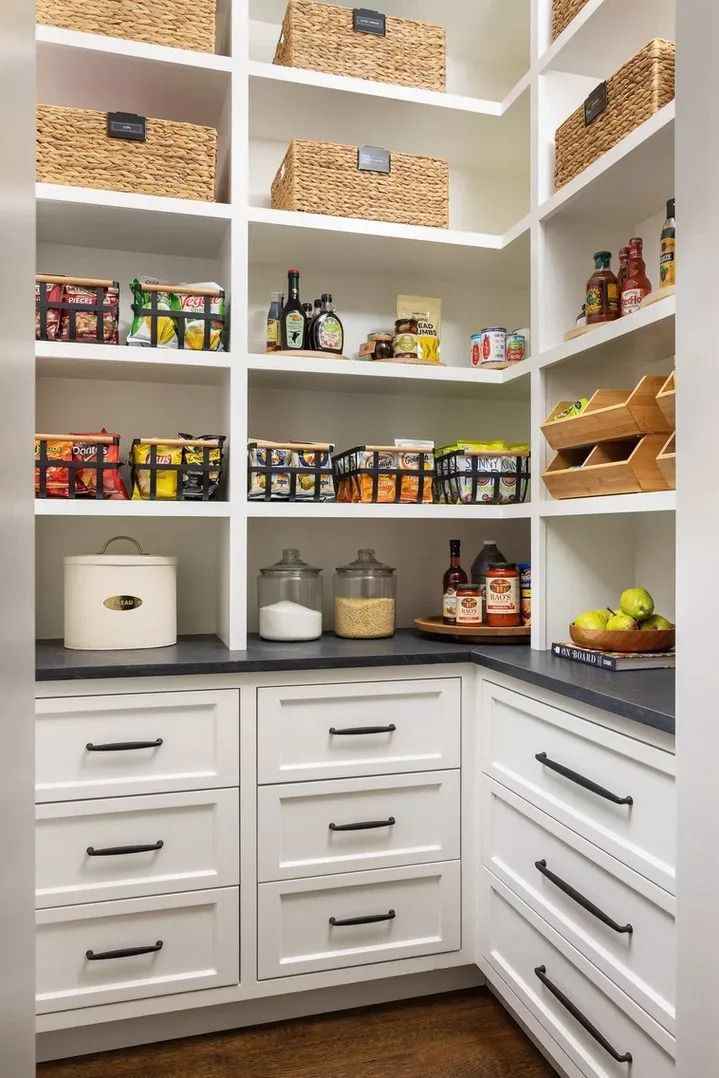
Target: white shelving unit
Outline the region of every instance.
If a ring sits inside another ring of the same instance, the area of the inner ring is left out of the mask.
[[[42,27],[37,28],[40,100],[213,124],[219,132],[218,202],[210,204],[39,184],[38,189],[38,269],[114,277],[122,285],[121,339],[129,321],[127,283],[137,274],[221,282],[231,299],[232,353],[219,355],[38,343],[38,427],[60,430],[114,429],[127,441],[136,435],[215,432],[229,435],[228,501],[208,504],[38,502],[38,624],[42,636],[62,635],[61,588],[52,584],[65,553],[89,551],[115,531],[130,530],[145,546],[180,558],[180,632],[216,632],[236,650],[256,628],[256,570],[291,545],[324,570],[327,591],[333,567],[350,560],[359,545],[373,545],[382,559],[399,567],[400,625],[435,608],[449,537],[460,536],[467,563],[486,537],[495,538],[510,558],[533,562],[534,647],[545,648],[579,607],[601,605],[630,583],[645,582],[670,617],[674,611],[674,492],[553,502],[540,479],[548,454],[538,426],[558,399],[575,399],[600,386],[630,386],[644,373],[670,371],[674,349],[675,303],[672,296],[633,316],[566,343],[597,248],[616,250],[632,234],[644,235],[649,275],[655,280],[664,201],[673,194],[674,105],[664,109],[556,194],[552,186],[554,130],[596,85],[654,36],[673,37],[674,0],[591,0],[557,41],[549,45],[550,1],[484,5],[422,0],[395,0],[392,14],[444,23],[448,32],[448,93],[441,94],[271,65],[285,0],[228,0],[220,5],[219,55],[210,56]],[[438,444],[460,437],[532,442],[532,502],[506,507],[262,504],[246,501],[245,445],[248,436],[332,440],[339,448],[397,437],[433,438]],[[272,210],[268,188],[293,136],[382,145],[397,151],[437,153],[450,161],[450,229],[439,230]],[[300,267],[304,298],[331,289],[344,322],[350,353],[367,332],[392,321],[396,293],[416,293],[443,297],[443,369],[288,359],[262,354],[269,292],[285,285],[287,266]],[[511,371],[474,371],[468,366],[469,334],[490,324],[531,325],[532,357]],[[477,64],[476,40],[493,42]]]

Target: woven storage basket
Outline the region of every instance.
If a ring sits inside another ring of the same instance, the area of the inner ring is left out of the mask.
[[[590,124],[585,124],[585,109],[582,105],[557,129],[555,144],[555,190],[565,184],[672,100],[675,95],[675,44],[661,39],[654,39],[621,68],[607,82],[607,106]]]
[[[338,75],[355,77],[437,91],[446,91],[446,34],[442,27],[417,21],[386,17],[386,36],[353,30],[353,8],[317,3],[312,0],[288,0],[281,36],[273,62],[279,65],[317,70]]]
[[[147,119],[146,142],[107,137],[107,113],[82,109],[41,105],[37,108],[37,180],[45,182],[214,202],[217,142],[216,129],[191,124],[155,119]]]
[[[38,23],[74,30],[211,53],[215,52],[215,34],[216,0],[132,0],[131,4],[119,0],[36,0],[36,19]]]
[[[392,153],[390,173],[362,171],[358,168],[358,150],[356,146],[296,139],[292,141],[272,185],[271,204],[272,208],[442,228],[449,226],[449,171],[447,162],[438,158]]]
[[[553,0],[552,9],[552,24],[551,28],[552,40],[556,39],[577,15],[587,3],[587,0]]]

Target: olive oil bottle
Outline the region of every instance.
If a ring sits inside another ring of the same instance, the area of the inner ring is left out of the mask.
[[[296,269],[289,269],[288,274],[288,298],[283,309],[281,326],[282,334],[282,347],[286,350],[301,350],[305,347],[306,316],[299,297],[299,285],[300,271]]]

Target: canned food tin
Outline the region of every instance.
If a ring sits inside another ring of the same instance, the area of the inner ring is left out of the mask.
[[[506,339],[506,361],[509,363],[519,362],[524,360],[526,355],[526,340],[523,335],[516,331],[509,334]]]
[[[506,327],[488,327],[481,330],[480,334],[472,336],[472,367],[492,367],[506,362]]]

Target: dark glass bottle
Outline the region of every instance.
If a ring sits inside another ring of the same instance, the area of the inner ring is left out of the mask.
[[[344,346],[344,331],[342,323],[333,306],[332,295],[325,292],[322,296],[322,309],[314,324],[313,336],[314,340],[314,346],[316,350],[338,354],[342,354]]]
[[[281,332],[282,313],[284,304],[284,298],[281,292],[272,292],[271,297],[271,303],[268,311],[266,335],[266,353],[279,351],[282,347]]]
[[[288,298],[285,304],[282,315],[282,347],[286,350],[302,350],[305,342],[306,316],[299,298],[299,285],[300,271],[296,269],[289,269],[288,274]]]
[[[486,602],[486,578],[488,569],[494,566],[505,564],[507,560],[498,547],[494,540],[485,540],[482,548],[471,566],[471,582],[480,585],[482,597]]]
[[[618,253],[619,267],[617,273],[617,282],[621,294],[621,287],[626,279],[629,256],[629,246],[621,247]]]
[[[311,303],[305,302],[302,305],[305,316],[305,332],[303,346],[304,350],[309,350],[311,346],[310,343],[310,333],[311,323],[313,316],[313,307]]]
[[[675,198],[670,198],[667,203],[666,217],[661,234],[660,277],[660,287],[664,288],[676,285],[676,237]]]
[[[322,302],[321,298],[316,298],[314,301],[314,307],[308,333],[309,347],[312,350],[317,350],[315,331],[316,323],[322,311]]]
[[[443,577],[443,596],[442,619],[445,624],[456,624],[457,587],[468,583],[467,574],[462,568],[460,562],[460,540],[452,539],[450,543],[450,564]]]

